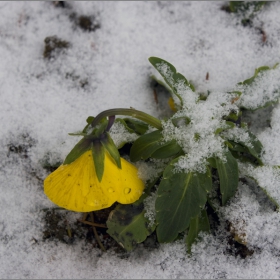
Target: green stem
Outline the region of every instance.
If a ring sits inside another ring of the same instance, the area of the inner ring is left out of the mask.
[[[133,109],[119,108],[115,108],[117,109],[112,109],[106,110],[97,115],[91,124],[92,127],[96,126],[104,117],[108,117],[118,115],[124,115],[133,117],[145,122],[150,125],[160,130],[162,130],[162,125],[160,120],[152,116],[141,111],[140,111]]]

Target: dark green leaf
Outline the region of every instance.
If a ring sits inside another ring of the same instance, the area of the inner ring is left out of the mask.
[[[76,132],[74,133],[68,133],[68,135],[73,136],[85,136],[88,134],[81,132]]]
[[[183,125],[188,125],[191,121],[191,119],[185,116],[183,117],[172,118],[171,120],[174,126],[179,127]]]
[[[110,136],[110,135],[107,131],[105,135],[105,136],[100,139],[100,143],[101,142],[103,146],[114,160],[117,166],[121,169],[121,161],[119,152],[115,144]]]
[[[233,112],[231,112],[227,117],[226,115],[225,120],[236,123],[240,118],[242,115],[242,111],[237,112],[239,113]]]
[[[261,143],[253,133],[248,130],[247,131],[248,133],[250,138],[250,142],[252,146],[248,145],[246,145],[246,143],[241,141],[237,143],[233,141],[229,140],[227,141],[233,146],[229,149],[231,150],[243,154],[239,154],[241,160],[242,157],[245,161],[247,156],[247,160],[252,161],[253,159],[253,162],[256,161],[258,165],[263,165],[263,163],[261,159],[261,154],[263,147]],[[252,159],[250,159],[250,156],[252,156]]]
[[[92,135],[93,133],[93,135],[98,137],[102,134],[103,134],[107,127],[108,123],[108,122],[107,118],[103,118],[98,124],[98,125],[94,127]]]
[[[69,164],[76,160],[78,158],[84,153],[91,148],[91,140],[86,138],[82,138],[74,147],[67,156],[64,161],[63,165]]]
[[[128,251],[131,251],[137,244],[143,242],[154,230],[154,228],[148,228],[149,220],[143,216],[145,212],[143,208],[143,204],[134,204],[124,205],[119,204],[111,213],[107,221],[108,228],[107,233],[115,239],[122,247]]]
[[[250,85],[254,82],[255,78],[259,75],[258,74],[262,72],[270,69],[270,67],[266,66],[262,66],[260,67],[256,69],[255,68],[255,72],[254,74],[251,78],[247,79],[242,82],[238,83],[241,84],[246,85]]]
[[[145,184],[144,194],[150,195],[153,190],[160,180],[162,176],[163,172],[158,172],[156,176],[151,179],[147,180]]]
[[[152,153],[151,157],[154,158],[158,159],[162,159],[177,155],[178,154],[183,152],[182,149],[175,140],[174,140],[167,142],[162,145],[162,147],[158,149],[153,153]]]
[[[230,8],[231,12],[236,12],[234,13],[249,11],[250,13],[253,7],[253,11],[256,12],[260,10],[264,4],[266,4],[267,1],[230,1]]]
[[[136,120],[129,118],[124,118],[123,120],[125,121],[127,128],[132,130],[134,132],[141,135],[145,133],[148,129],[148,124],[145,123],[141,121]]]
[[[135,134],[136,132],[128,126],[124,120],[125,119],[119,118],[117,118],[114,123],[120,123],[120,125],[122,125],[127,132],[133,134],[133,133]],[[130,143],[130,141],[128,141],[124,138],[121,142],[118,143],[117,149],[121,149],[125,144]]]
[[[117,118],[115,121],[115,123],[119,123],[124,126],[127,131],[127,132],[131,133],[135,133],[135,131],[127,125],[126,121],[125,120],[121,118]]]
[[[207,211],[204,209],[203,209],[200,214],[199,214],[193,218],[191,220],[188,232],[186,239],[187,249],[188,247],[188,252],[191,253],[191,248],[192,244],[196,241],[200,232],[209,232],[210,230],[210,226],[208,218]]]
[[[233,145],[229,142],[231,141],[226,141],[224,142],[226,146],[230,148],[232,152]]]
[[[99,141],[94,141],[92,147],[92,155],[93,157],[96,174],[99,181],[100,183],[102,180],[102,179],[104,171],[104,163],[105,153],[105,149]]]
[[[270,191],[264,186],[262,184],[259,180],[254,177],[252,173],[248,174],[246,171],[245,173],[247,173],[245,176],[255,181],[260,188],[267,196],[270,200],[276,207],[279,213],[280,206],[279,202],[279,198],[276,196],[275,198],[275,193],[273,196],[273,194],[271,195]],[[272,177],[269,177],[271,181],[275,180],[276,179]],[[273,168],[278,169],[279,169],[279,166],[273,166]],[[257,168],[261,168],[263,167],[259,167]],[[243,171],[244,172],[244,168]]]
[[[157,130],[150,133],[140,136],[133,144],[130,150],[130,160],[134,162],[139,160],[144,159],[144,160],[150,157],[152,153],[153,153],[162,146],[158,143],[163,139],[161,131]]]
[[[150,157],[160,159],[168,158],[169,157],[174,156],[182,152],[182,150],[175,140],[171,140],[166,142],[163,141],[163,137],[161,131],[157,130],[150,133],[142,135],[134,142],[130,150],[130,159],[134,162],[142,159],[145,160]]]
[[[220,128],[216,129],[215,134],[218,134],[223,131],[234,128],[236,125],[236,124],[230,121],[226,121],[226,124],[227,126],[223,128]]]
[[[260,158],[260,157],[263,147],[261,143],[253,133],[248,130],[249,135],[251,143],[254,146],[252,147],[247,147],[250,153],[258,160],[259,164],[263,164]]]
[[[249,86],[255,83],[256,78],[261,78],[260,75],[262,72],[275,69],[278,65],[279,64],[275,64],[273,67],[263,66],[256,69],[254,75],[250,78],[245,80],[245,81],[238,83],[238,85],[242,85]],[[261,103],[262,104],[254,107],[250,107],[248,108],[242,105],[241,106],[242,109],[245,110],[254,111],[259,109],[268,107],[269,106],[278,102],[278,101],[279,100],[274,98],[273,100],[269,100],[265,102]],[[280,89],[279,88],[275,88],[273,93],[277,93],[279,98],[280,93]],[[244,93],[242,94],[246,94],[246,87],[244,87]]]
[[[207,160],[210,166],[211,167],[217,169],[216,162],[217,161],[213,158],[208,158]]]
[[[219,176],[220,180],[220,189],[222,196],[222,204],[225,205],[228,200],[234,195],[237,189],[238,185],[239,176],[238,171],[238,165],[236,160],[232,155],[230,151],[225,152],[226,162],[224,162],[220,159],[216,157],[216,163]]]
[[[159,80],[156,76],[152,75],[151,78],[156,81],[159,85],[163,86],[170,94],[171,98],[173,93],[173,92],[171,88],[164,82],[160,79]]]
[[[190,88],[194,91],[195,90],[194,88],[183,75],[177,72],[175,67],[173,65],[166,61],[160,58],[156,57],[150,57],[149,60],[151,64],[155,67],[160,74],[161,74],[165,81],[172,90],[175,95],[180,99],[182,105],[182,98],[178,92],[178,87],[181,86],[182,82],[186,86]]]
[[[89,116],[86,121],[87,123],[87,124],[84,128],[82,132],[85,133],[87,132],[88,128],[94,119],[94,117],[93,116]]]
[[[156,220],[158,224],[157,229],[157,235],[159,242],[170,242],[174,240],[179,233],[187,229],[192,218],[198,215],[205,204],[207,200],[207,194],[212,188],[211,172],[208,168],[205,174],[189,172],[190,173],[179,172],[181,173],[175,173],[175,169],[174,165],[179,159],[178,157],[168,165],[163,174],[163,178],[159,186],[157,194],[158,195],[155,206],[156,210]]]

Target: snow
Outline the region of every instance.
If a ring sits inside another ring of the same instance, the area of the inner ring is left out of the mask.
[[[256,109],[260,107],[264,107],[267,103],[272,102],[276,102],[278,97],[280,85],[280,81],[278,79],[280,71],[279,66],[274,69],[267,71],[261,72],[255,80],[252,86],[243,85],[236,88],[242,93],[241,97],[239,101],[242,107],[252,109]]]
[[[116,1],[67,2],[64,8],[56,6],[51,2],[0,1],[0,8],[0,112],[1,120],[0,143],[0,238],[1,278],[215,278],[280,278],[280,272],[280,216],[272,202],[263,194],[263,190],[247,178],[240,185],[236,195],[227,206],[219,208],[221,222],[214,234],[201,234],[201,241],[193,246],[192,255],[188,257],[183,241],[177,241],[173,244],[163,244],[156,248],[147,248],[142,244],[131,253],[121,254],[110,250],[103,254],[98,248],[89,247],[82,241],[76,241],[72,244],[43,240],[45,209],[55,207],[43,193],[43,180],[49,173],[41,164],[61,163],[80,137],[67,136],[69,132],[79,131],[85,126],[87,117],[96,115],[106,109],[132,107],[158,117],[164,112],[155,102],[150,76],[158,75],[147,59],[152,56],[163,58],[174,65],[194,86],[198,93],[214,92],[206,109],[201,105],[189,111],[192,117],[207,119],[209,126],[193,128],[193,132],[204,132],[210,135],[220,124],[209,122],[214,113],[221,114],[232,108],[220,108],[217,101],[227,97],[223,94],[235,88],[237,83],[253,76],[255,69],[264,65],[272,67],[279,61],[280,37],[280,2],[269,2],[254,18],[252,27],[243,27],[238,17],[220,9],[226,2],[172,1]],[[280,150],[279,145],[280,127],[279,122],[280,108],[278,103],[269,108],[247,114],[246,118],[264,147],[263,161],[268,167],[249,171],[255,174],[261,187],[267,187],[269,192],[279,200],[279,173],[271,166],[280,165]],[[260,106],[267,101],[275,100],[275,91],[279,84],[279,68],[264,74],[270,76],[244,97],[244,104]],[[230,232],[226,230],[227,223],[233,224],[237,234],[245,234],[248,248],[254,252],[245,258],[234,254],[228,242]],[[69,48],[62,49],[50,59],[44,57],[45,37],[55,36],[69,43]],[[81,15],[94,16],[101,26],[94,31],[86,31],[76,26],[74,19]],[[146,178],[151,178],[158,167],[147,167],[139,165],[139,171]],[[67,219],[70,224],[80,217],[79,213],[69,213]],[[211,154],[219,152],[219,148],[207,143]],[[264,30],[266,38],[264,43],[260,29]],[[115,139],[121,143],[115,127]],[[210,77],[206,81],[207,71]]]

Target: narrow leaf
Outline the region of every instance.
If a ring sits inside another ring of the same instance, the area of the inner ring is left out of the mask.
[[[244,163],[240,164],[239,163],[240,172],[245,176],[249,178],[254,180],[267,196],[276,206],[278,211],[279,211],[280,207],[280,167],[278,166],[261,166],[255,167],[250,164]]]
[[[105,135],[105,136],[100,139],[100,143],[101,142],[103,146],[114,160],[117,166],[121,169],[121,162],[120,155],[118,150],[109,133],[107,131]]]
[[[84,133],[86,133],[88,129],[88,128],[94,119],[94,117],[93,116],[89,116],[86,121],[87,123],[87,124],[82,131]]]
[[[141,121],[136,120],[129,118],[125,118],[123,119],[128,129],[130,129],[134,132],[140,135],[145,134],[148,129],[148,124],[145,123]]]
[[[256,163],[257,161],[257,164],[262,166],[263,164],[262,160],[261,159],[261,154],[263,147],[261,143],[258,139],[253,133],[248,130],[247,132],[248,132],[250,139],[250,144],[252,145],[247,145],[245,142],[241,141],[237,143],[233,141],[229,140],[229,143],[233,146],[229,149],[231,150],[240,153],[238,158],[245,160],[249,160],[251,162]]]
[[[196,241],[198,237],[200,232],[204,231],[205,232],[209,232],[210,230],[210,226],[208,218],[207,211],[204,209],[203,209],[200,214],[191,219],[190,225],[186,239],[187,249],[188,247],[188,253],[191,253],[191,248],[192,244]]]
[[[250,13],[259,11],[262,7],[268,1],[231,1],[230,0],[229,5],[231,12],[237,13],[241,13],[248,12]]]
[[[223,131],[234,128],[236,125],[236,124],[230,121],[226,121],[226,125],[228,126],[216,129],[215,133],[216,135]]]
[[[158,149],[161,147],[159,142],[162,140],[162,135],[161,131],[157,130],[150,133],[140,136],[133,144],[130,150],[130,157],[131,161],[135,161],[134,162],[139,160],[144,159],[144,160],[150,157],[152,153],[153,153]]]
[[[105,153],[105,149],[99,141],[95,141],[97,142],[93,142],[92,148],[92,152],[94,163],[96,174],[99,181],[100,183],[102,180],[102,179],[104,171],[104,163]]]
[[[170,242],[174,240],[180,232],[184,231],[189,227],[191,219],[199,214],[201,210],[204,206],[207,200],[207,193],[212,189],[212,182],[210,170],[208,168],[205,174],[189,172],[187,173],[182,172],[178,173],[175,173],[175,165],[179,158],[177,158],[168,165],[163,174],[163,178],[159,186],[157,194],[158,196],[155,203],[156,213],[156,220],[158,224],[157,229],[157,235],[159,242]]]
[[[253,147],[247,146],[249,147],[247,147],[251,155],[255,157],[260,165],[264,165],[263,164],[260,158],[263,147],[261,143],[253,133],[248,130],[249,135],[251,142],[251,143]]]
[[[255,68],[255,72],[254,74],[251,78],[247,79],[242,82],[238,83],[241,84],[246,85],[250,85],[254,82],[255,78],[259,75],[258,74],[262,72],[270,69],[270,67],[266,66],[262,66],[260,67],[256,69]]]
[[[158,149],[153,153],[152,153],[151,157],[153,158],[162,159],[177,155],[177,154],[182,153],[182,149],[175,140],[171,140],[173,141],[166,142],[162,147]]]
[[[154,66],[164,79],[165,81],[172,90],[175,95],[180,99],[182,105],[182,102],[183,104],[182,98],[178,92],[178,88],[182,86],[183,85],[190,88],[194,91],[194,88],[183,75],[177,72],[175,67],[173,65],[166,61],[160,58],[156,57],[150,57],[149,59],[150,63]]]
[[[222,204],[225,205],[228,200],[234,195],[237,189],[239,176],[238,173],[238,165],[236,160],[232,155],[230,151],[229,151],[225,153],[226,158],[226,162],[224,162],[220,159],[216,157],[216,163],[219,176],[220,180],[220,189],[222,196]]]
[[[91,148],[91,140],[86,138],[82,138],[74,147],[66,157],[63,163],[64,165],[69,164],[76,160],[78,158],[84,153]]]

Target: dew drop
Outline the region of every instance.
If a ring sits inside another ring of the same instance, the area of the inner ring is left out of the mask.
[[[129,194],[131,192],[131,188],[125,188],[124,191],[125,194]]]
[[[114,189],[112,188],[108,188],[108,192],[111,193],[115,192],[114,191]]]

